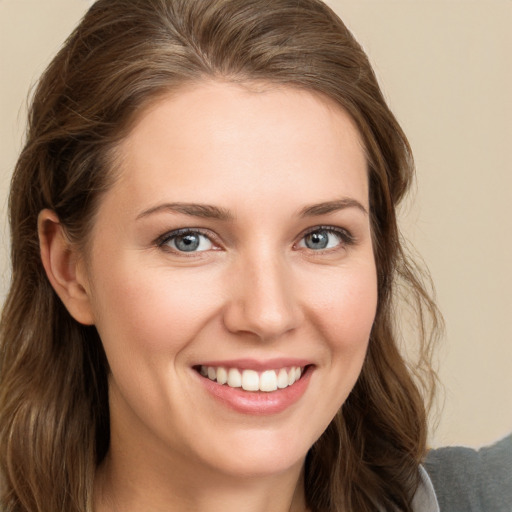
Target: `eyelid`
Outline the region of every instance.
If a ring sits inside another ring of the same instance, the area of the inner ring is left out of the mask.
[[[158,248],[164,248],[168,242],[174,238],[190,234],[199,234],[207,238],[211,242],[214,248],[210,250],[218,250],[220,247],[219,239],[212,231],[202,228],[191,228],[187,227],[187,228],[174,229],[163,234],[156,239],[154,243]],[[167,245],[168,250],[181,255],[191,256],[203,252],[209,252],[207,251],[192,251],[188,254],[183,251],[177,251]]]
[[[317,231],[327,231],[336,235],[340,237],[341,241],[340,246],[347,246],[352,245],[356,242],[355,238],[349,230],[337,226],[327,225],[317,225],[309,228],[302,232],[295,246],[307,236]],[[325,249],[326,252],[336,250],[338,246],[334,248]],[[315,251],[311,251],[322,254],[323,250],[319,250]]]
[[[300,236],[303,237],[316,231],[321,231],[323,230],[333,232],[349,239],[354,239],[354,237],[348,229],[337,226],[329,225],[317,225],[319,226],[314,226],[306,229]]]
[[[218,236],[213,232],[204,228],[195,228],[187,227],[185,228],[180,228],[168,231],[161,235],[155,240],[154,245],[160,248],[164,248],[169,241],[175,237],[198,233],[199,234],[206,237],[214,246],[213,250],[219,250],[222,246]],[[299,235],[298,240],[294,245],[295,250],[300,242],[308,235],[317,231],[327,231],[336,235],[341,238],[340,246],[353,245],[356,240],[350,231],[345,228],[329,225],[317,225],[306,229]],[[209,252],[207,251],[193,251],[189,253],[175,250],[167,246],[168,250],[181,255],[190,256],[197,255],[202,252]],[[338,249],[335,247],[324,251],[332,251]],[[322,253],[322,250],[313,251],[313,252]]]

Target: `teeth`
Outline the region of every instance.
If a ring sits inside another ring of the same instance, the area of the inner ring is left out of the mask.
[[[242,385],[242,378],[241,374],[237,369],[231,368],[228,372],[228,378],[227,382],[228,386],[235,388],[241,387]]]
[[[277,389],[277,379],[276,372],[273,370],[269,371],[264,371],[261,375],[259,379],[259,391],[269,392],[273,391]]]
[[[201,366],[200,371],[201,375],[221,384],[226,384],[230,387],[235,388],[241,388],[247,391],[254,391],[271,392],[279,389],[283,389],[294,384],[301,377],[303,369],[299,367],[284,368],[273,370],[267,370],[260,373],[253,370],[241,370],[234,368],[227,369],[224,367],[219,367]]]
[[[288,374],[287,372],[284,368],[280,370],[277,376],[277,385],[279,389],[282,389],[288,387]]]
[[[247,391],[259,391],[259,376],[257,372],[252,370],[244,370],[242,373],[242,388]]]
[[[218,367],[217,370],[216,375],[216,379],[219,384],[223,384],[227,383],[228,379],[228,374],[225,368],[221,367]]]

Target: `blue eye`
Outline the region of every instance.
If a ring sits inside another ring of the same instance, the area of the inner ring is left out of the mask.
[[[340,230],[336,230],[332,228],[318,228],[306,234],[299,243],[299,247],[304,247],[311,250],[318,251],[334,248],[344,243],[350,243],[351,239],[350,235]]]
[[[178,252],[199,252],[211,250],[213,247],[212,241],[205,235],[198,231],[187,230],[180,230],[170,233],[163,238],[159,243],[160,246],[166,246]]]

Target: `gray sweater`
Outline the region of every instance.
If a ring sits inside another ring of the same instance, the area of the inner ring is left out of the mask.
[[[512,434],[493,445],[479,450],[462,447],[448,447],[432,450],[428,454],[424,466],[427,471],[435,490],[440,512],[512,512]]]

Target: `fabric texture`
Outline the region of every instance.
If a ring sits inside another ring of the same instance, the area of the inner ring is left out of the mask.
[[[414,512],[440,512],[433,485],[427,473],[421,465],[419,469],[421,478],[421,482],[415,494],[412,505]]]
[[[429,451],[424,465],[433,484],[441,512],[512,512],[512,434],[497,443],[479,450],[463,447],[446,447]]]

